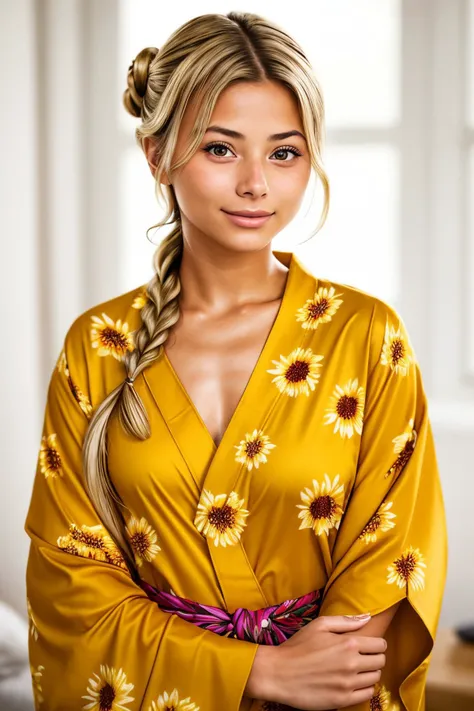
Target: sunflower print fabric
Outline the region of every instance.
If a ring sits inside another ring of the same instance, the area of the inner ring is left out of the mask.
[[[107,432],[109,476],[124,505],[124,529],[142,579],[158,589],[233,613],[239,608],[256,610],[324,588],[320,615],[378,613],[401,602],[387,633],[387,663],[371,700],[357,711],[421,711],[429,657],[438,624],[446,572],[446,531],[443,499],[427,403],[420,368],[402,318],[390,305],[355,288],[318,279],[294,253],[275,251],[273,255],[290,269],[281,306],[237,408],[217,447],[165,352],[134,383],[150,417],[151,437],[141,442],[126,435],[114,413]],[[126,378],[123,356],[136,347],[134,339],[147,298],[144,285],[81,313],[69,328],[50,379],[36,470],[25,528],[31,542],[26,576],[31,680],[37,711],[80,709],[91,711],[260,711],[287,708],[271,700],[259,701],[243,696],[258,644],[218,635],[160,609],[131,578],[122,555],[88,498],[82,470],[82,445],[91,417],[104,398]]]

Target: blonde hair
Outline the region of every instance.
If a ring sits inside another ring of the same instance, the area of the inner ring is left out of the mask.
[[[312,167],[321,181],[324,191],[324,207],[316,233],[325,222],[329,207],[329,182],[322,163],[322,149],[325,129],[323,96],[310,64],[300,45],[280,28],[263,17],[247,12],[230,12],[226,14],[205,14],[192,19],[177,29],[160,49],[149,47],[140,51],[129,68],[123,102],[128,112],[142,121],[136,130],[136,140],[142,148],[144,137],[153,137],[156,147],[155,192],[158,200],[164,199],[167,212],[165,218],[149,229],[171,224],[173,228],[157,248],[153,260],[155,274],[146,287],[147,300],[140,313],[142,325],[134,334],[135,349],[124,356],[126,378],[99,405],[92,416],[84,442],[83,462],[86,485],[92,502],[102,522],[121,551],[132,577],[136,580],[140,578],[133,551],[128,539],[122,508],[126,508],[118,496],[109,475],[107,463],[107,427],[112,413],[117,410],[120,423],[129,436],[144,440],[151,434],[148,416],[142,401],[132,383],[146,367],[159,358],[171,327],[178,321],[180,284],[179,271],[183,248],[180,211],[172,185],[161,186],[160,178],[165,172],[171,184],[171,175],[188,161],[198,148],[221,92],[233,83],[275,81],[288,88],[297,100],[307,140]],[[186,109],[191,99],[198,108],[189,146],[179,161],[172,165],[179,129]]]

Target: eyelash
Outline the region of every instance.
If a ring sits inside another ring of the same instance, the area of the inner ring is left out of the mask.
[[[228,144],[224,142],[214,142],[206,145],[203,149],[206,152],[210,153],[210,150],[215,147],[225,147],[229,150],[232,150]],[[290,146],[283,146],[278,148],[275,152],[282,151],[287,151],[298,157],[302,156],[302,153],[295,148]],[[213,157],[222,158],[227,156],[215,156]],[[292,162],[290,161],[276,161],[279,162]]]

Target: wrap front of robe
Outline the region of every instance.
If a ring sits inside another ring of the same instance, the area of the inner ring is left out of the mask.
[[[150,416],[151,438],[141,442],[125,434],[114,414],[108,430],[108,463],[112,481],[127,508],[127,531],[143,581],[167,592],[232,612],[238,608],[256,610],[324,588],[321,615],[378,613],[402,601],[387,633],[387,662],[373,700],[356,708],[419,711],[424,710],[424,684],[440,611],[446,572],[446,534],[444,506],[425,392],[416,358],[400,315],[386,303],[355,288],[315,277],[293,252],[273,252],[290,269],[281,306],[243,394],[218,448],[165,354],[143,371],[134,384]],[[133,347],[133,333],[140,327],[140,309],[146,297],[143,286],[83,312],[70,326],[49,385],[39,457],[25,529],[31,540],[27,571],[30,662],[37,710],[150,711],[244,711],[282,707],[242,696],[258,646],[253,642],[224,637],[163,610],[135,583],[86,494],[81,464],[81,447],[92,412],[125,377],[122,354]]]

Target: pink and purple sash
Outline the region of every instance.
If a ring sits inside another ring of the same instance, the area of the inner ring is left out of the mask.
[[[158,604],[163,611],[176,614],[182,618],[198,626],[218,634],[267,645],[278,645],[285,641],[306,624],[318,616],[321,604],[324,588],[310,592],[299,598],[286,600],[279,604],[254,611],[244,608],[239,608],[230,613],[218,607],[206,605],[159,590],[142,580],[140,585],[150,599]]]

